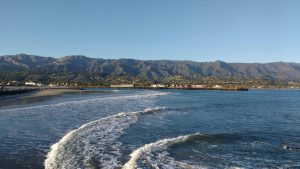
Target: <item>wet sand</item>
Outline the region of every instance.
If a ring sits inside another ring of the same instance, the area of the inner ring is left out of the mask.
[[[58,96],[64,94],[69,94],[86,93],[90,91],[84,90],[67,89],[43,89],[45,90],[41,90],[34,92],[31,94],[30,95],[21,97],[22,98],[28,99],[29,98],[34,98],[47,97]]]
[[[87,90],[69,89],[40,89],[42,90],[37,90],[24,94],[16,94],[18,95],[0,97],[0,109],[5,109],[11,107],[22,107],[22,105],[31,104],[37,103],[49,100],[62,95],[69,94],[79,94],[98,93],[103,93],[108,91],[91,90]]]

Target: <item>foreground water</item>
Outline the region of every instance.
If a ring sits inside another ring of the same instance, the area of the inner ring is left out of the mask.
[[[195,91],[165,90],[150,91],[144,90],[119,90],[109,94],[85,95],[54,98],[50,101],[21,107],[13,107],[0,110],[0,169],[23,168],[37,169],[42,168],[52,169],[60,168],[190,168],[300,168],[300,91],[282,90],[253,90],[245,92]]]

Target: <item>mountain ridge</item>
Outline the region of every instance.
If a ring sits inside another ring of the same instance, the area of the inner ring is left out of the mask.
[[[127,59],[126,58],[116,59],[91,58],[83,55],[71,55],[58,58],[38,56],[36,55],[19,54],[15,55],[6,55],[0,56],[0,73],[3,74],[14,72],[31,72],[24,76],[25,79],[29,79],[29,75],[34,74],[40,77],[43,76],[47,78],[53,74],[57,76],[60,74],[87,74],[90,76],[97,76],[99,79],[111,76],[119,77],[117,76],[140,78],[150,80],[155,80],[159,81],[165,78],[172,77],[194,78],[195,79],[199,78],[212,77],[224,79],[228,78],[237,79],[262,79],[287,81],[291,80],[296,81],[300,81],[300,64],[292,62],[253,63],[229,63],[218,60],[213,62],[180,61],[172,60],[149,60]]]

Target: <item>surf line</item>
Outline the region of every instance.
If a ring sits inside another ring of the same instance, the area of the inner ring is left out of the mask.
[[[157,107],[155,108],[148,108],[143,111],[126,113],[121,113],[96,120],[83,125],[77,129],[71,131],[64,136],[56,143],[52,145],[44,163],[46,169],[71,168],[93,168],[96,166],[110,169],[118,167],[122,167],[119,160],[118,160],[121,155],[120,150],[122,143],[117,140],[130,125],[137,122],[138,118],[141,114],[148,113],[153,113],[160,112],[166,109],[166,107]]]
[[[175,138],[171,138],[163,139],[153,143],[146,144],[143,146],[133,151],[130,155],[130,159],[123,167],[123,169],[133,169],[141,167],[138,164],[139,160],[142,164],[146,164],[154,168],[160,168],[160,166],[164,166],[167,168],[187,168],[185,167],[193,169],[196,168],[201,168],[203,167],[190,165],[184,162],[176,161],[171,157],[170,157],[168,152],[165,150],[171,145],[183,143],[192,139],[195,138],[202,136],[201,134],[198,133],[192,134],[181,136],[179,136]],[[159,153],[159,155],[155,155],[154,153]]]
[[[19,111],[31,109],[47,108],[51,109],[54,107],[70,105],[75,105],[80,103],[97,102],[110,99],[122,100],[125,99],[137,99],[148,98],[166,95],[170,93],[166,92],[153,92],[151,91],[146,93],[139,93],[132,95],[123,95],[113,96],[115,95],[103,97],[90,98],[82,100],[70,101],[58,103],[41,105],[36,106],[24,107],[20,108],[8,109],[0,110],[0,113],[7,112]]]

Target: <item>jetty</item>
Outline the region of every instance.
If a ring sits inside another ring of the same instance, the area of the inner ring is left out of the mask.
[[[8,87],[10,88],[5,87],[1,87],[0,90],[0,96],[12,95],[21,94],[22,94],[26,93],[31,92],[39,89],[33,88],[14,88]]]

